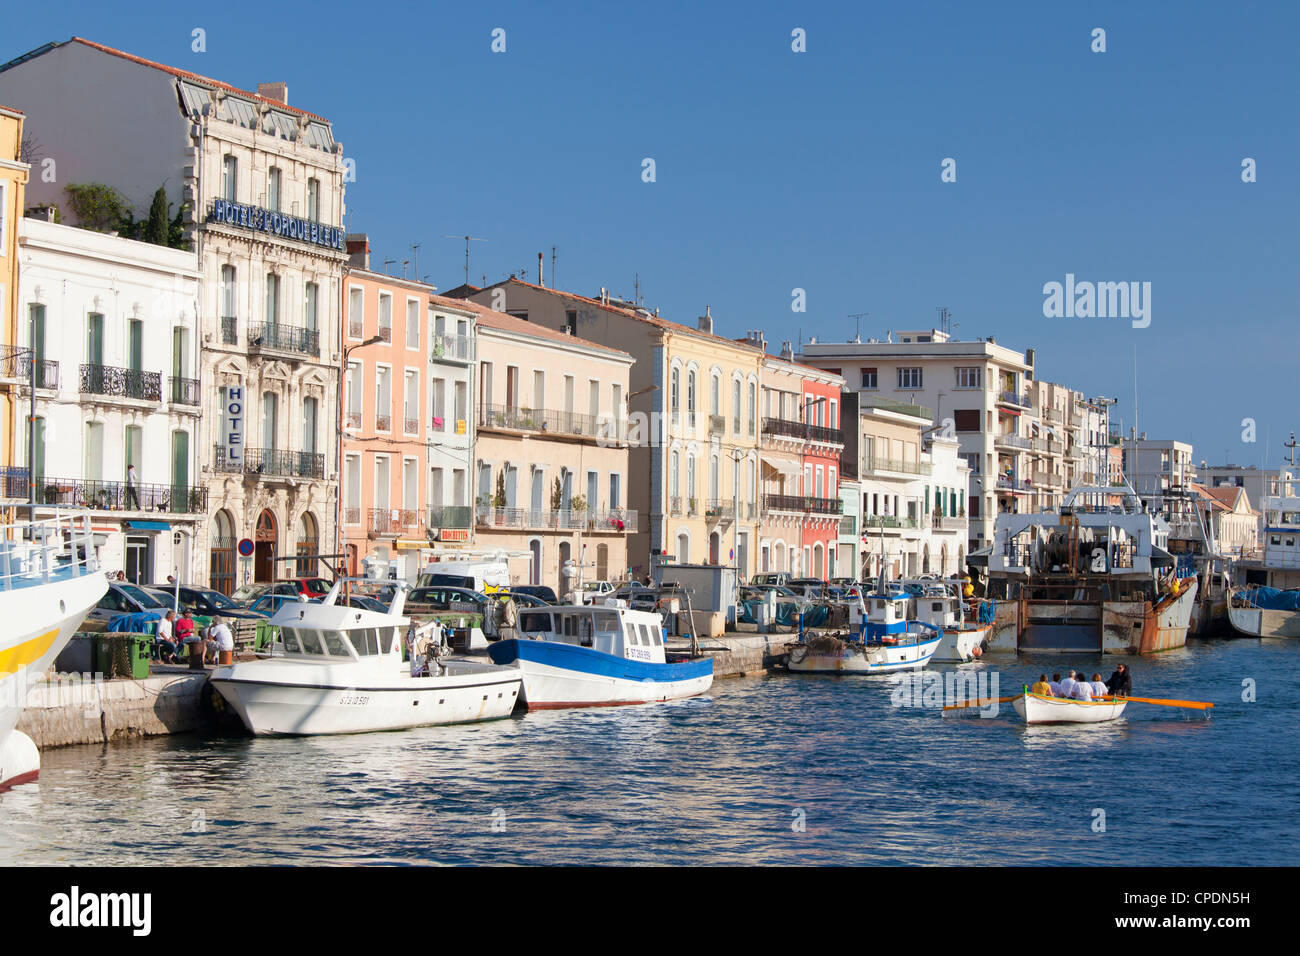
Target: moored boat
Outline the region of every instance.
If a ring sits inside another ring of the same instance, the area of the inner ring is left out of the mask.
[[[707,691],[713,682],[712,658],[674,662],[666,660],[661,617],[655,612],[633,610],[610,598],[605,606],[562,606],[529,609],[519,614],[516,629],[521,637],[495,642],[488,647],[489,657],[497,664],[519,666],[523,680],[522,700],[530,710],[641,704],[690,697]]]
[[[941,581],[904,581],[914,593],[915,619],[938,628],[942,634],[942,640],[931,659],[935,663],[966,663],[976,660],[982,655],[990,630],[991,616],[985,622],[968,620],[966,608],[953,583]]]
[[[0,525],[0,618],[5,624],[0,630],[0,790],[37,779],[40,764],[38,750],[29,737],[15,729],[31,684],[43,674],[72,637],[87,614],[108,589],[107,578],[96,561],[89,514],[56,514],[52,518]]]
[[[1300,638],[1300,589],[1282,590],[1260,586],[1230,590],[1229,594],[1228,617],[1232,628],[1241,635],[1260,638]]]
[[[925,667],[943,640],[943,633],[935,626],[906,618],[911,596],[904,592],[883,591],[850,601],[849,629],[840,631],[803,631],[798,641],[787,644],[787,667],[791,672],[853,674],[881,673]]]
[[[416,667],[403,660],[402,645],[410,620],[402,615],[406,589],[400,586],[387,613],[337,604],[342,582],[336,582],[321,603],[286,603],[268,622],[279,628],[279,639],[272,657],[220,666],[209,679],[252,734],[299,735],[355,733],[479,721],[509,716],[522,689],[520,670],[478,662],[442,659],[443,643],[429,640],[428,655],[418,642],[409,652],[417,657]],[[436,634],[438,626],[431,622],[427,629]]]
[[[1021,696],[1013,698],[1012,703],[1017,714],[1028,724],[1063,723],[1097,723],[1116,719],[1123,714],[1128,700],[1121,698],[1105,698],[1089,701],[1061,698],[1038,694],[1025,690]]]

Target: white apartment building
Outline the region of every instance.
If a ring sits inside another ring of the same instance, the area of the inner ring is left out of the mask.
[[[461,300],[432,296],[428,309],[428,328],[430,344],[427,372],[431,411],[427,433],[429,519],[426,527],[444,549],[453,549],[469,543],[473,524],[472,474],[476,431],[477,335],[477,309]]]
[[[970,475],[966,512],[969,524],[966,555],[991,541],[998,511],[1029,511],[1034,501],[1032,455],[1038,420],[1031,388],[1034,380],[1034,350],[1020,352],[997,344],[993,338],[959,342],[940,330],[891,332],[886,339],[837,343],[811,340],[803,346],[798,360],[844,376],[847,391],[856,392],[860,409],[891,409],[924,417],[923,426],[936,425],[940,434],[955,437]],[[864,507],[864,526],[875,512]],[[865,504],[869,475],[863,475]]]
[[[319,572],[313,560],[292,557],[333,550],[336,497],[341,272],[346,256],[343,228],[343,156],[327,119],[289,105],[285,83],[261,84],[256,93],[77,38],[49,44],[0,67],[0,100],[25,110],[31,132],[59,165],[56,182],[32,176],[27,202],[66,207],[64,183],[110,184],[141,210],[161,184],[174,209],[185,207],[185,236],[197,253],[203,278],[198,327],[203,413],[195,439],[208,492],[209,560],[192,569],[194,581],[228,591],[241,583]],[[255,543],[253,556],[236,561],[235,544],[246,537]]]
[[[1292,481],[1293,473],[1291,468],[1269,469],[1231,464],[1219,465],[1207,465],[1202,461],[1197,473],[1199,481],[1207,488],[1233,486],[1245,489],[1250,505],[1260,511],[1260,530],[1262,531],[1263,508],[1259,505],[1266,497],[1282,495],[1286,482]]]
[[[1151,440],[1143,433],[1124,440],[1122,444],[1122,465],[1124,474],[1138,495],[1145,498],[1157,498],[1172,488],[1185,488],[1198,479],[1195,464],[1192,458],[1193,448],[1191,444],[1174,440]]]
[[[36,364],[35,439],[28,448],[26,414],[31,391],[23,388],[13,426],[32,472],[38,506],[90,508],[99,560],[111,573],[122,569],[130,582],[150,585],[173,574],[186,581],[201,562],[206,533],[206,489],[198,479],[201,400],[194,371],[198,360],[196,304],[200,301],[201,276],[195,254],[40,220],[19,221],[19,342],[32,349]]]

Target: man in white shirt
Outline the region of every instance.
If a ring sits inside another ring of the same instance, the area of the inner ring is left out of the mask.
[[[1102,681],[1099,673],[1094,673],[1091,685],[1094,700],[1095,699],[1107,696],[1108,690],[1104,682]]]
[[[159,655],[161,660],[166,663],[178,663],[177,651],[178,649],[173,636],[173,620],[175,616],[174,611],[168,609],[162,619],[157,622],[156,641],[159,646]]]
[[[1052,681],[1048,683],[1052,696],[1056,697],[1060,697],[1064,696],[1062,692],[1061,677],[1059,673],[1054,673]]]
[[[1072,693],[1072,698],[1081,701],[1092,701],[1092,692],[1091,685],[1085,680],[1078,680],[1075,684]]]
[[[1074,689],[1076,682],[1076,671],[1071,669],[1067,677],[1061,681],[1061,696],[1068,698],[1072,698]]]
[[[217,617],[207,630],[208,645],[214,652],[214,663],[220,663],[221,653],[234,651],[233,633],[223,618]]]

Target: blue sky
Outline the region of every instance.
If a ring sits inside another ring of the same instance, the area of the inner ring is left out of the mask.
[[[638,273],[647,306],[689,323],[709,304],[720,332],[765,328],[768,340],[852,338],[859,311],[864,336],[934,324],[938,305],[952,310],[957,336],[1037,349],[1039,377],[1121,399],[1115,415],[1132,424],[1136,347],[1141,430],[1194,442],[1198,459],[1258,464],[1282,460],[1285,435],[1300,424],[1296,385],[1300,239],[1300,136],[1296,106],[1300,4],[1291,3],[501,4],[236,3],[197,12],[145,1],[126,14],[99,6],[35,5],[6,25],[3,59],[76,34],[243,87],[286,79],[292,103],[329,117],[358,174],[348,193],[349,229],[371,234],[374,265],[408,258],[418,242],[420,273],[445,290],[462,282],[463,244],[442,236],[473,234],[471,281],[535,269],[537,252],[558,248],[558,285],[590,296],[602,286],[629,298]],[[1091,281],[1150,281],[1152,325],[1138,330],[1122,319],[1045,319],[1042,286],[1068,274]],[[791,313],[793,288],[806,289],[807,313]],[[190,51],[195,27],[207,30],[207,53]],[[1258,182],[1240,181],[1244,157],[1256,160]],[[940,163],[955,158],[957,182],[940,182]],[[1242,443],[1243,418],[1256,420],[1258,442]],[[506,53],[491,52],[491,31],[506,30]],[[806,30],[807,53],[790,50],[794,28]],[[1106,53],[1090,51],[1096,27],[1106,29]],[[657,182],[641,181],[645,157],[655,159]]]

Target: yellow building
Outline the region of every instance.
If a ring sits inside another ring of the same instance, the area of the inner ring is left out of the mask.
[[[0,498],[26,499],[26,481],[12,482],[7,471],[15,462],[15,427],[18,417],[20,383],[25,379],[27,368],[24,358],[28,353],[17,348],[18,276],[17,237],[19,220],[23,213],[29,166],[21,160],[24,115],[20,112],[0,105],[0,463],[6,470],[0,478]]]

